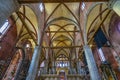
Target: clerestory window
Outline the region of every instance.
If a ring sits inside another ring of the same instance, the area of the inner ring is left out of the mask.
[[[10,26],[9,22],[8,21],[7,19],[0,29],[0,38],[3,36]]]
[[[85,8],[85,4],[86,3],[82,2],[81,9],[84,10]]]

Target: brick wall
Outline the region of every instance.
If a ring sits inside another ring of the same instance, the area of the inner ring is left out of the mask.
[[[0,80],[1,78],[4,74],[4,72],[5,72],[7,68],[14,53],[12,52],[13,48],[15,45],[17,34],[17,30],[15,25],[12,26],[10,26],[10,27],[4,35],[1,40],[1,41],[0,45],[1,43],[0,47],[1,45],[0,54],[0,61],[4,61],[2,62],[4,63],[0,64],[0,70],[1,74],[0,72],[1,76],[0,74]],[[10,23],[13,24],[12,20],[10,20]]]

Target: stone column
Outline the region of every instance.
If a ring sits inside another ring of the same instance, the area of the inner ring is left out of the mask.
[[[18,0],[0,0],[0,13],[1,11],[0,16],[0,28],[4,23],[6,19],[7,21],[7,19],[11,14],[17,10],[19,10],[20,5],[19,4],[17,1]]]
[[[33,56],[31,62],[30,67],[28,72],[28,76],[27,76],[26,80],[35,80],[36,75],[37,73],[39,61],[41,48],[42,47],[36,46],[34,50]]]
[[[56,54],[52,53],[53,54],[52,59],[52,73],[55,74],[56,73],[55,62],[55,55]]]
[[[46,59],[45,62],[44,73],[44,74],[48,74],[48,59]]]
[[[80,74],[82,73],[80,72],[81,70],[81,66],[79,61],[77,61],[77,73]]]
[[[87,45],[84,46],[85,55],[88,66],[91,78],[91,80],[101,80],[97,67],[94,59],[94,56],[93,56],[91,48]]]
[[[55,61],[53,61],[52,64],[52,71],[54,75],[56,71],[55,68]]]

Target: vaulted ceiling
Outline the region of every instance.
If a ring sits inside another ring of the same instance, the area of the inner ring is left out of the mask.
[[[60,59],[61,61],[61,56],[64,57],[65,60],[70,58],[71,56],[71,59],[76,59],[74,58],[78,57],[80,58],[83,51],[83,46],[85,43],[85,33],[86,31],[87,38],[87,42],[88,44],[93,46],[95,45],[94,40],[94,36],[100,26],[106,35],[107,36],[109,36],[108,33],[110,19],[112,15],[114,12],[108,9],[108,3],[106,2],[88,2],[87,0],[84,2],[77,0],[62,0],[62,3],[61,0],[44,0],[42,1],[46,3],[40,3],[40,0],[18,0],[22,5],[18,12],[13,14],[13,16],[15,20],[18,19],[16,24],[18,27],[18,35],[20,35],[20,38],[18,44],[23,40],[25,39],[29,39],[32,43],[34,48],[34,45],[37,44],[38,36],[39,35],[44,35],[43,38],[39,38],[44,40],[43,41],[42,45],[43,47],[43,57],[48,56],[44,53],[47,53],[48,50],[48,55],[50,55],[54,56],[54,58],[58,60]],[[40,29],[41,33],[39,33],[38,29]],[[41,8],[43,8],[43,11],[41,11]],[[44,25],[41,24],[45,23],[44,24]],[[100,0],[96,0],[98,1]],[[104,1],[106,0],[102,0]]]
[[[62,3],[67,2],[71,2],[69,3],[74,2],[95,2],[106,1],[110,1],[108,0],[18,0],[20,4],[21,3],[37,3],[41,2],[48,3],[57,3],[64,2]]]

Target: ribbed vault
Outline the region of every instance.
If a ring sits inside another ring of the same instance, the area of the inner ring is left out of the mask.
[[[94,36],[98,29],[101,27],[107,37],[109,36],[108,33],[110,19],[112,15],[114,12],[108,9],[108,4],[107,6],[106,2],[81,2],[75,1],[74,3],[71,1],[59,3],[59,1],[56,3],[50,3],[46,1],[46,3],[38,3],[37,0],[35,1],[23,0],[19,0],[20,3],[22,3],[22,5],[18,12],[13,14],[14,19],[18,19],[16,23],[17,27],[18,26],[17,30],[19,38],[18,44],[25,40],[26,39],[30,40],[33,46],[37,45],[37,40],[40,38],[43,42],[39,45],[42,46],[42,57],[40,61],[41,61],[48,58],[49,59],[52,61],[54,57],[54,60],[69,60],[79,59],[77,60],[83,59],[83,55],[82,57],[83,51],[83,47],[87,40],[87,44],[91,45],[91,47],[92,47],[96,46],[94,40]],[[27,3],[32,3],[32,2],[36,4],[32,4],[28,5]],[[43,21],[41,23],[40,19],[41,21],[43,17]],[[41,6],[43,10],[42,12],[41,10]],[[43,4],[42,5],[42,6],[39,5]],[[88,3],[89,7],[87,5]],[[41,15],[38,14],[40,13]],[[37,37],[40,36],[42,37]],[[87,36],[86,38],[84,37]],[[84,3],[84,7],[83,5]]]

